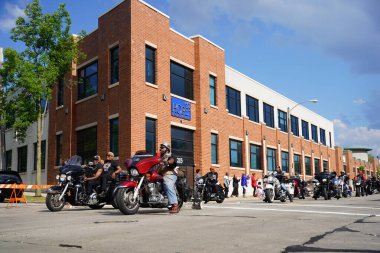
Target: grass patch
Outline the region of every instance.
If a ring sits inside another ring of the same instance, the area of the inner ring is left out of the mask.
[[[25,196],[28,203],[29,202],[45,202],[45,197],[41,196],[42,197],[29,196]]]

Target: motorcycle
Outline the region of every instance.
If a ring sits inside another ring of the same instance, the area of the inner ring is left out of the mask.
[[[160,157],[147,154],[142,154],[140,155],[136,155],[126,161],[126,165],[129,173],[129,177],[127,181],[121,182],[116,189],[116,200],[119,210],[126,215],[132,215],[137,213],[140,207],[145,208],[166,208],[170,209],[171,207],[168,202],[168,199],[164,192],[163,185],[163,177],[157,172],[160,165]],[[186,189],[184,177],[177,176],[176,189],[178,202],[178,206],[182,208],[183,202],[187,202],[188,196],[188,189]],[[178,167],[174,170],[178,172]]]
[[[332,176],[328,173],[324,174],[324,173],[320,176],[319,181],[317,178],[313,179],[314,187],[314,193],[313,197],[316,201],[320,196],[323,196],[325,200],[331,199],[332,196],[336,196],[334,194],[334,185],[333,185],[330,177]]]
[[[216,201],[216,203],[223,203],[225,197],[224,194],[223,189],[219,182],[217,181],[216,176],[215,174],[208,174],[207,177],[202,177],[196,182],[196,186],[193,203],[193,209],[202,209],[202,202],[203,200],[205,204],[206,203],[210,201]]]
[[[117,208],[113,191],[117,183],[118,182],[111,182],[106,191],[105,197],[98,196],[97,192],[93,192],[90,196],[86,194],[86,189],[87,185],[84,179],[85,176],[91,176],[94,169],[90,163],[89,166],[82,166],[82,160],[80,156],[72,156],[66,163],[66,164],[59,169],[59,174],[55,177],[59,181],[58,185],[53,186],[48,189],[45,201],[45,203],[48,209],[53,212],[61,211],[67,201],[73,206],[88,206],[92,209],[101,209],[107,204],[112,204],[113,208]]]
[[[340,177],[334,176],[331,181],[334,188],[333,187],[332,197],[334,197],[339,200],[342,196],[343,188],[343,181],[341,177]]]
[[[293,201],[294,187],[293,183],[289,183],[286,185],[287,189],[283,189],[279,180],[276,176],[278,174],[275,172],[273,172],[268,175],[264,177],[264,191],[265,197],[263,201],[270,203],[271,203],[275,200],[279,200],[282,202],[286,202],[287,195],[291,202]]]
[[[374,180],[373,182],[372,178],[368,178],[370,179],[367,179],[366,184],[366,195],[372,195],[374,192]]]
[[[341,179],[343,183],[342,193],[342,197],[347,198],[349,195],[351,198],[351,190],[347,180],[346,181],[347,177],[348,176],[344,175],[339,177],[341,178]]]
[[[354,196],[358,197],[363,196],[366,194],[365,184],[365,181],[360,177],[357,177],[355,181],[355,185],[356,195]]]
[[[294,186],[294,197],[298,197],[300,199],[305,199],[305,196],[309,196],[309,193],[307,187],[307,182],[302,179],[302,178],[298,176],[293,176],[295,177],[291,177],[292,182]]]

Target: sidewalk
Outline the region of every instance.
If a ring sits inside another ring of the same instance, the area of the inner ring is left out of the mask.
[[[239,195],[239,197],[231,197],[225,198],[224,202],[237,202],[235,201],[242,202],[249,201],[262,202],[262,200],[258,197],[254,197],[250,195],[245,197]]]

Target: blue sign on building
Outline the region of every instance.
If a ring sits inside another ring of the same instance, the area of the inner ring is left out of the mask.
[[[187,101],[175,97],[171,97],[171,114],[172,116],[188,120],[191,120],[191,103]]]

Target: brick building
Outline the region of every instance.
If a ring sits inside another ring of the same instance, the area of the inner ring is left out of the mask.
[[[137,150],[145,149],[153,153],[157,151],[157,146],[164,141],[171,142],[174,155],[178,155],[178,164],[192,176],[194,168],[200,168],[204,173],[214,166],[221,176],[227,171],[229,175],[254,172],[260,175],[274,169],[279,164],[286,171],[289,158],[296,172],[309,178],[324,167],[333,170],[344,166],[341,160],[342,150],[334,148],[334,131],[332,122],[302,106],[292,109],[290,127],[287,123],[287,108],[293,108],[297,103],[227,66],[223,49],[199,35],[188,38],[170,28],[170,20],[168,16],[140,0],[124,1],[98,18],[98,28],[83,39],[81,46],[87,57],[60,81],[54,92],[49,114],[48,168],[53,168],[72,155],[78,154],[87,159],[98,153],[103,157],[109,149],[118,156],[120,164]],[[293,133],[290,140],[293,156],[289,156],[288,137],[287,130],[289,126]],[[49,169],[47,182],[53,182],[57,170]]]

